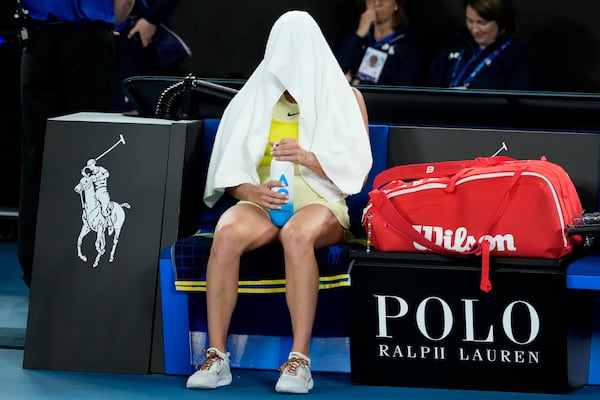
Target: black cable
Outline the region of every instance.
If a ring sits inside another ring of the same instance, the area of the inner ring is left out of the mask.
[[[198,119],[202,118],[200,111],[200,104],[207,104],[219,107],[225,107],[233,97],[237,94],[238,90],[198,79],[192,75],[188,75],[184,80],[176,83],[164,90],[158,100],[155,111],[155,115],[160,118],[173,119]]]

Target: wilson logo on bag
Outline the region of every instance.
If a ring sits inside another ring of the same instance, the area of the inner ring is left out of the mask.
[[[516,252],[517,250],[515,243],[514,235],[509,234],[484,235],[478,238],[469,234],[466,227],[460,227],[455,231],[441,227],[413,225],[413,228],[420,233],[428,240],[435,243],[435,244],[460,253],[465,253],[469,251],[484,240],[489,242],[490,247],[490,251],[497,251],[498,253],[511,252]],[[416,242],[413,242],[415,249],[421,251],[426,251],[428,248]]]
[[[489,277],[489,255],[535,258],[557,259],[572,254],[575,245],[581,242],[581,236],[569,236],[567,227],[583,213],[579,197],[569,176],[561,167],[546,160],[519,160],[497,156],[466,161],[454,161],[393,167],[379,174],[375,179],[369,202],[363,212],[363,225],[374,248],[380,251],[415,252],[431,252],[447,256],[474,255],[482,257],[481,289],[487,292],[492,289]]]

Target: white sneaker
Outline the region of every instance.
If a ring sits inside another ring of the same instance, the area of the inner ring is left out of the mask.
[[[291,352],[287,361],[279,368],[281,374],[276,384],[275,389],[277,392],[284,393],[292,393],[297,394],[306,393],[313,388],[314,384],[311,374],[310,367],[310,359],[302,354],[297,352]]]
[[[207,355],[202,365],[196,372],[189,377],[186,383],[186,388],[191,389],[214,389],[221,386],[229,385],[232,381],[232,376],[230,370],[229,353],[224,353],[215,348],[211,348],[202,351]]]

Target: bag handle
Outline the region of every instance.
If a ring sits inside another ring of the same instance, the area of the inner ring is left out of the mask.
[[[468,168],[492,166],[516,160],[512,158],[504,156],[495,156],[491,157],[479,157],[473,160],[455,161],[448,161],[429,163],[422,163],[403,165],[398,166],[387,169],[381,172],[374,178],[373,189],[379,188],[384,185],[392,181],[397,180],[401,181],[415,179],[426,178],[435,178],[451,176],[464,169]]]
[[[401,234],[403,234],[416,243],[422,246],[433,250],[439,254],[447,256],[468,255],[482,255],[482,268],[480,285],[480,289],[485,292],[489,292],[492,287],[489,277],[489,248],[490,244],[487,240],[476,243],[474,247],[464,252],[459,252],[439,245],[426,238],[415,230],[412,224],[396,209],[391,201],[384,191],[376,189],[369,193],[371,200],[371,204],[392,227],[396,227]],[[505,212],[514,189],[523,172],[528,167],[524,167],[516,170],[507,189],[483,233],[489,232]]]

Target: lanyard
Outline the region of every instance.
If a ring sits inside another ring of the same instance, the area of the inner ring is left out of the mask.
[[[371,47],[375,48],[380,47],[386,43],[390,42],[395,36],[396,36],[397,32],[393,32],[393,33],[383,38],[378,41],[375,40],[373,29],[372,28],[369,32],[368,37],[368,43],[369,47]]]
[[[459,84],[468,68],[477,57],[466,63],[460,74],[456,75],[462,58],[464,54],[464,49],[461,50],[454,65],[452,73],[452,79],[450,87],[462,87],[466,88],[470,86],[471,83],[479,72],[486,66],[489,66],[496,57],[509,46],[512,41],[512,38],[507,38],[505,42],[479,63],[464,81],[463,85]]]
[[[406,33],[399,34],[399,32],[395,31],[391,34],[383,38],[378,41],[375,40],[374,33],[373,29],[370,29],[368,36],[368,47],[371,47],[375,49],[380,49],[384,51],[388,51],[391,47],[392,44],[406,36]]]

